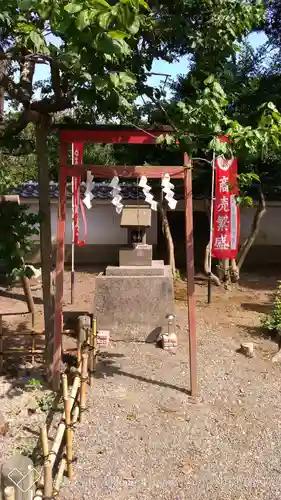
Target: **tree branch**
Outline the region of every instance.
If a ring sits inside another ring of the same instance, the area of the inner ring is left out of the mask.
[[[30,100],[21,89],[19,84],[15,84],[7,75],[2,73],[0,76],[0,87],[3,87],[6,92],[8,93],[10,98],[15,100],[24,105],[25,109],[29,106]]]
[[[25,96],[25,97],[29,103],[32,97],[32,89],[33,79],[35,68],[35,63],[32,59],[31,61],[27,60],[23,60],[20,64],[20,84],[22,91]]]
[[[54,92],[56,99],[60,99],[62,95],[61,83],[59,67],[58,66],[54,61],[51,61],[50,65],[51,73],[51,80],[52,88]]]
[[[41,100],[32,102],[30,105],[29,109],[33,111],[37,111],[39,113],[43,114],[47,114],[67,110],[65,109],[71,108],[72,104],[72,96],[70,95],[67,97],[61,97],[60,99],[46,98],[45,98]]]
[[[260,222],[266,211],[266,203],[264,195],[262,189],[260,189],[260,199],[258,207],[253,220],[250,236],[245,240],[240,249],[238,258],[237,267],[239,271],[240,271],[243,264],[250,249],[255,241],[259,231],[260,227]]]
[[[166,119],[168,123],[173,129],[176,133],[179,133],[179,129],[176,127],[174,123],[171,119],[167,111],[160,102],[156,100],[153,96],[150,96],[146,94],[159,109],[162,112]]]
[[[31,120],[28,111],[24,110],[19,117],[15,120],[11,120],[4,128],[3,133],[1,139],[5,139],[12,135],[16,135],[20,133],[28,124]]]

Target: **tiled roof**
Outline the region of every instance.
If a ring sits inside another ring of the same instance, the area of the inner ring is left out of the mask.
[[[38,182],[31,181],[22,184],[12,191],[11,194],[16,194],[23,198],[39,198],[39,191]],[[121,190],[121,194],[123,199],[145,199],[141,188],[138,188],[137,184],[135,183],[130,184],[126,183],[120,183]],[[109,183],[103,182],[96,182],[94,188],[92,192],[96,199],[111,199],[110,193],[112,189],[109,185]],[[50,198],[58,199],[59,194],[59,187],[58,183],[54,182],[50,182],[49,189],[49,194]],[[67,196],[71,198],[71,184],[67,184]],[[85,183],[81,183],[81,194],[83,195],[85,188]],[[182,198],[175,191],[175,198],[177,199]]]

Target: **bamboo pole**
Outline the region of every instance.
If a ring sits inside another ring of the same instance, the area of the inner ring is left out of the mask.
[[[34,355],[36,350],[35,337],[35,336],[32,332],[32,344],[31,349],[32,359],[31,363],[32,361],[32,365],[34,365]]]
[[[84,316],[79,316],[78,321],[78,328],[77,349],[77,364],[78,368],[81,364],[82,356],[82,348],[84,344],[88,344],[89,342],[89,338],[91,334],[90,332],[91,330],[91,319],[89,315],[82,315]]]
[[[10,486],[7,486],[4,491],[4,500],[15,500],[15,491],[14,487]]]
[[[50,460],[46,460],[44,464],[44,497],[42,498],[46,499],[51,500],[53,495],[52,494],[52,469],[53,467]]]
[[[81,379],[80,400],[80,422],[84,421],[83,420],[83,414],[85,410],[86,406],[86,391],[88,375],[88,353],[83,353],[82,358],[82,364]]]
[[[18,354],[32,354],[32,349],[11,349],[3,351],[3,356],[7,355]],[[37,349],[33,351],[33,355],[42,355],[44,354],[44,350],[41,350]]]
[[[53,467],[61,445],[62,440],[64,436],[65,428],[65,414],[64,412],[61,422],[58,427],[57,433],[55,437],[50,455],[49,461],[50,461]],[[74,380],[70,395],[70,410],[72,410],[77,394],[78,390],[80,386],[80,376],[76,376]],[[44,476],[41,477],[38,483],[38,490],[44,486]]]
[[[96,317],[93,317],[92,330],[90,337],[90,346],[89,367],[89,384],[91,387],[93,377],[96,367],[97,344],[97,322]]]
[[[14,333],[13,331],[8,331],[5,333],[5,337],[9,338],[10,337],[14,337],[12,338],[19,336],[37,336],[35,335],[45,336],[45,335],[42,331],[38,331],[34,330],[32,332],[28,330],[24,330],[19,332]]]
[[[68,399],[68,383],[67,376],[68,375],[64,374],[62,376],[62,380],[63,396],[64,400],[67,399]]]
[[[65,471],[67,466],[67,460],[65,456],[64,455],[60,462],[57,475],[54,484],[54,490],[53,492],[54,496],[58,496],[61,487]],[[77,422],[79,418],[79,407],[80,406],[76,405],[73,411],[72,420],[72,425],[74,426]],[[64,454],[66,454],[66,450],[64,447]]]
[[[41,428],[41,441],[42,445],[43,457],[44,461],[48,459],[49,455],[49,450],[47,432],[47,427],[45,423]]]
[[[62,376],[63,382],[63,391],[65,411],[65,415],[66,437],[66,450],[67,464],[67,468],[68,478],[72,480],[73,474],[73,467],[72,462],[73,458],[72,443],[73,435],[71,425],[71,411],[70,402],[68,394],[67,376],[65,374]]]
[[[57,496],[59,493],[63,480],[63,479],[67,464],[67,461],[65,457],[63,457],[60,462],[57,475],[54,484],[54,496]]]

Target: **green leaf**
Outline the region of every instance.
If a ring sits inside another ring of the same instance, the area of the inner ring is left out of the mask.
[[[135,18],[135,13],[126,5],[117,4],[112,10],[117,17],[119,22],[129,31],[131,26],[134,24]]]
[[[134,84],[136,81],[136,77],[132,74],[125,72],[119,72],[120,83],[125,84]]]
[[[30,0],[23,0],[19,2],[19,9],[26,11],[30,10],[32,7],[32,1]]]
[[[181,101],[177,103],[177,107],[181,109],[186,109],[186,106],[184,102]]]
[[[144,0],[139,0],[139,5],[145,8],[145,9],[149,10],[149,6],[147,2]]]
[[[84,79],[88,81],[88,82],[92,80],[92,76],[91,74],[87,72],[83,72],[83,75]]]
[[[92,77],[92,81],[98,91],[101,90],[105,89],[108,85],[108,81],[102,78],[97,75],[95,75]]]
[[[118,94],[119,104],[122,107],[131,108],[131,105],[125,97],[120,94]]]
[[[108,28],[112,20],[112,16],[111,12],[105,12],[99,16],[99,24],[101,28],[106,29]]]
[[[278,113],[278,109],[276,107],[272,102],[268,102],[267,105],[268,109],[269,109],[277,113]]]
[[[107,53],[112,54],[116,54],[119,56],[125,56],[130,54],[131,50],[129,46],[124,40],[114,39],[111,38],[107,35],[103,35],[103,36],[99,38],[97,45],[97,50],[106,54]]]
[[[105,0],[95,0],[93,1],[94,5],[97,5],[105,7],[108,9],[111,9],[111,7],[109,3]]]
[[[64,10],[70,14],[74,14],[80,12],[83,8],[83,6],[78,4],[72,3],[68,3],[64,8]]]
[[[132,34],[134,35],[139,31],[140,27],[140,21],[138,17],[135,17],[134,21],[133,22],[129,27],[128,25],[128,31]]]
[[[111,38],[120,39],[124,39],[129,36],[128,35],[128,34],[124,32],[119,30],[114,30],[116,31],[109,31],[108,34]]]
[[[207,79],[204,80],[204,84],[206,85],[210,85],[210,84],[214,83],[215,79],[215,76],[211,74],[212,75],[209,75]]]
[[[119,83],[119,76],[114,73],[110,74],[110,79],[113,85],[117,87]]]
[[[280,122],[281,118],[281,115],[277,112],[273,111],[272,115],[275,119],[276,121]]]
[[[213,87],[216,92],[222,95],[224,95],[224,92],[220,84],[216,81],[214,81]]]
[[[90,23],[89,15],[89,11],[87,10],[82,10],[77,17],[76,21],[76,25],[79,30],[81,31],[85,29]]]
[[[50,18],[52,10],[52,6],[51,5],[47,6],[45,5],[40,9],[38,9],[38,12],[42,20],[46,20]]]
[[[29,36],[34,45],[36,49],[37,50],[38,50],[42,47],[43,43],[43,40],[41,36],[38,32],[34,31],[32,31]]]

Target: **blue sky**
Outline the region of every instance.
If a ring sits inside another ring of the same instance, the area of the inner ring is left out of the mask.
[[[154,61],[152,72],[168,74],[173,78],[174,78],[178,75],[182,74],[186,74],[188,63],[187,58],[183,56],[178,62],[174,62],[170,64],[164,61]],[[263,33],[254,33],[249,36],[248,39],[251,44],[254,48],[257,48],[265,43],[267,39],[266,35]],[[160,85],[164,78],[159,76],[160,77],[152,76],[149,83],[156,87]]]
[[[178,62],[168,63],[164,61],[160,60],[156,60],[153,65],[152,72],[168,74],[173,79],[178,75],[186,73],[188,62],[186,57],[182,57]],[[254,48],[257,48],[266,42],[267,39],[265,33],[254,33],[249,36],[248,39]],[[49,71],[47,66],[41,65],[37,65],[35,75],[35,80],[41,80],[49,78]],[[160,86],[163,81],[163,77],[159,76],[153,76],[149,78],[148,84],[156,87]]]

